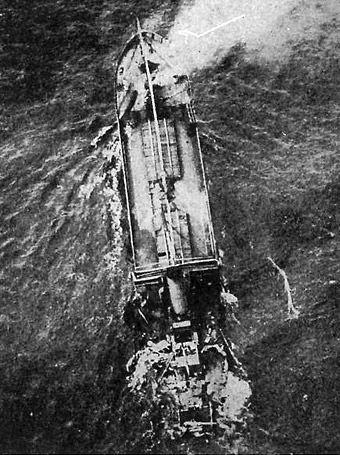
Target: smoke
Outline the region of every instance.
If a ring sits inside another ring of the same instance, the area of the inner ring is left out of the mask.
[[[169,42],[168,55],[178,68],[182,68],[188,73],[214,63],[227,54],[231,47],[240,42],[245,44],[250,56],[255,55],[270,60],[282,60],[290,53],[290,43],[306,36],[313,35],[320,30],[320,25],[332,15],[338,13],[340,9],[338,0],[328,0],[321,3],[315,0],[197,0],[195,1],[184,1],[168,37]]]

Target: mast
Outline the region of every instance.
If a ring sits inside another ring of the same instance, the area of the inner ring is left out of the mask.
[[[167,223],[165,218],[165,227],[164,225],[169,251],[169,261],[172,266],[175,262],[175,250],[173,240],[172,224],[171,213],[171,209],[168,198],[168,191],[162,151],[162,146],[155,99],[152,80],[149,66],[145,49],[141,26],[138,18],[136,18],[137,22],[137,28],[139,37],[141,52],[142,56],[144,60],[151,101],[154,120],[155,129],[157,146],[158,152],[161,168],[161,178],[163,189],[165,193],[165,198],[167,213],[168,222]]]
[[[140,23],[137,17],[137,25],[140,43],[142,56],[144,60],[146,72],[149,88],[151,100],[153,114],[154,118],[157,142],[157,146],[162,169],[162,179],[165,178],[164,165],[162,157],[162,152],[160,134],[158,120],[155,100],[151,75],[144,46],[144,43]]]

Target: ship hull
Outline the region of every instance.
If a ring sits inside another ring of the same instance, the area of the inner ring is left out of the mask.
[[[136,280],[142,281],[166,273],[168,269],[181,268],[197,271],[217,267],[217,258],[200,145],[192,102],[188,77],[184,75],[179,75],[163,55],[163,51],[166,47],[161,36],[143,31],[133,37],[127,44],[117,64],[116,83],[116,100],[117,114],[124,164],[124,173],[135,274]]]

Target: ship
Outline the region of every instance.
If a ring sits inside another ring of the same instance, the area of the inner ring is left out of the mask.
[[[142,30],[138,22],[138,31],[126,44],[117,62],[115,80],[116,115],[123,165],[126,210],[130,236],[129,244],[132,262],[132,277],[134,290],[126,310],[127,319],[135,325],[149,344],[149,353],[157,352],[158,366],[160,387],[173,392],[178,407],[178,421],[181,426],[197,434],[213,427],[216,423],[212,389],[207,380],[212,367],[216,368],[217,360],[225,374],[235,360],[224,336],[220,347],[214,307],[218,307],[221,289],[220,262],[215,240],[202,153],[189,77],[181,73],[169,59],[165,41],[158,33]],[[128,366],[133,367],[143,358],[141,353]]]

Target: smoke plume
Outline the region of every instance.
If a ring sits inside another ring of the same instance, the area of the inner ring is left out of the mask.
[[[320,25],[340,11],[338,0],[328,0],[321,2],[313,0],[197,0],[183,2],[173,26],[168,35],[169,44],[168,55],[177,66],[188,73],[214,63],[227,54],[231,47],[240,42],[245,44],[250,56],[255,55],[262,58],[279,61],[285,58],[290,53],[290,43],[315,34],[320,31]]]

